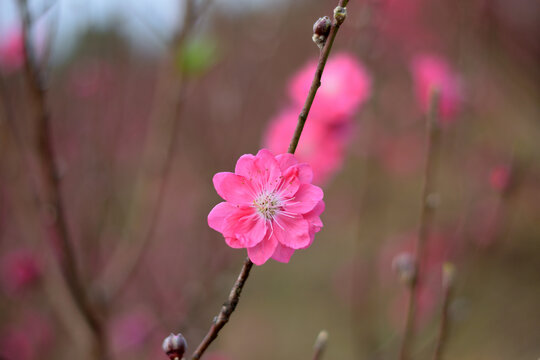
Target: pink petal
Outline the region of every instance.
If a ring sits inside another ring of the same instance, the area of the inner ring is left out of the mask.
[[[244,242],[242,242],[236,238],[232,237],[225,237],[225,240],[228,246],[229,246],[232,248],[238,249],[239,248],[243,248],[245,247],[243,243]]]
[[[219,232],[222,232],[224,219],[231,214],[237,210],[237,207],[229,203],[225,202],[221,202],[214,207],[211,211],[208,216],[208,225],[213,229]]]
[[[239,176],[229,172],[221,172],[214,175],[213,182],[217,192],[222,198],[236,205],[248,205],[253,201],[254,195],[254,191],[249,181],[242,176]]]
[[[266,225],[266,221],[259,216],[252,208],[239,208],[238,210],[224,219],[222,231],[225,237],[236,238],[242,247],[251,247],[261,242],[265,235],[267,227]]]
[[[278,243],[278,244],[273,255],[272,256],[273,259],[279,262],[286,263],[288,263],[295,250],[288,247],[282,245]]]
[[[289,153],[285,153],[276,156],[276,159],[282,172],[283,172],[292,166],[298,164],[298,161],[294,155]]]
[[[276,188],[279,184],[281,177],[281,171],[278,163],[275,157],[269,150],[265,149],[261,149],[255,157],[254,164],[256,168],[258,173],[254,177],[253,184],[259,185],[261,189],[265,189],[272,190]]]
[[[309,223],[301,216],[295,217],[291,217],[281,214],[276,216],[272,222],[273,229],[273,233],[279,243],[293,249],[299,249],[304,247],[309,244],[310,240],[309,231]]]
[[[248,247],[247,252],[248,252],[248,256],[253,263],[257,265],[261,265],[265,263],[274,253],[278,244],[278,243],[274,236],[270,236],[271,233],[269,228],[269,230],[264,238],[258,245],[252,247]]]
[[[251,154],[245,154],[240,157],[236,164],[235,170],[235,174],[243,176],[248,179],[252,179],[255,175],[256,174],[256,170],[254,162],[255,160],[255,156]]]
[[[313,210],[317,204],[321,201],[323,197],[323,193],[322,189],[314,185],[310,184],[301,184],[293,199],[288,203],[285,204],[285,210],[294,213],[305,214]]]
[[[293,196],[297,192],[300,185],[299,174],[299,166],[294,166],[288,168],[283,174],[282,178],[280,179],[280,183],[276,191],[280,193],[283,198],[289,198]]]

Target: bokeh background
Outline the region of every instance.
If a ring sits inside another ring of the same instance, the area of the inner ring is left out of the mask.
[[[406,310],[406,289],[392,270],[392,258],[412,245],[419,225],[425,157],[426,119],[417,97],[411,63],[418,54],[435,54],[446,62],[461,85],[457,110],[443,124],[435,179],[437,208],[427,249],[429,286],[422,288],[413,358],[431,358],[440,318],[442,262],[451,260],[456,266],[455,290],[450,305],[450,331],[445,356],[449,359],[534,359],[540,356],[540,5],[534,0],[361,0],[348,5],[348,17],[337,36],[332,54],[348,56],[362,66],[371,80],[371,92],[349,117],[339,162],[321,185],[325,192],[324,228],[309,249],[296,252],[288,265],[272,261],[253,269],[238,308],[205,358],[219,360],[311,358],[315,338],[322,328],[330,332],[326,359],[396,359]],[[331,15],[336,1],[190,0],[124,1],[28,0],[34,23],[30,33],[41,68],[47,76],[47,98],[64,208],[84,285],[102,319],[110,359],[165,359],[160,342],[171,332],[183,332],[192,351],[209,328],[239,271],[246,251],[227,248],[221,235],[208,228],[206,216],[219,199],[210,180],[215,172],[232,171],[239,155],[258,152],[273,119],[290,107],[289,82],[319,53],[311,39],[313,22],[320,16]],[[10,360],[92,358],[91,334],[72,301],[58,269],[55,252],[41,223],[50,215],[36,198],[36,176],[23,149],[32,145],[36,127],[22,65],[19,12],[15,0],[0,0],[0,171],[0,359]]]

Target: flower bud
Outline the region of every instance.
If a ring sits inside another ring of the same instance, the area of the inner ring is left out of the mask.
[[[314,23],[313,28],[313,34],[312,38],[316,45],[321,49],[323,48],[329,33],[331,26],[331,21],[328,15],[320,18]]]
[[[184,353],[187,347],[186,341],[182,334],[175,335],[171,333],[163,342],[162,347],[165,353],[166,353],[170,360],[178,360],[182,359]]]
[[[442,267],[442,284],[444,289],[448,289],[449,288],[453,285],[455,277],[455,266],[454,264],[449,262],[445,262]]]
[[[416,279],[416,263],[415,258],[411,253],[404,252],[395,256],[392,262],[392,266],[393,270],[397,272],[400,280],[405,284],[411,286]]]
[[[336,21],[337,25],[341,25],[345,20],[347,15],[347,12],[346,7],[337,6],[334,10],[334,18]]]

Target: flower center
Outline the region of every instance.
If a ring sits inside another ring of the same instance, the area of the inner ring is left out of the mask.
[[[273,192],[268,192],[264,191],[260,194],[259,194],[253,202],[253,205],[257,212],[267,220],[271,220],[281,208],[282,206],[281,200],[277,194]]]

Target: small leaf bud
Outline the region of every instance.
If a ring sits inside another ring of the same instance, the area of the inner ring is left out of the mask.
[[[345,20],[347,15],[347,11],[345,7],[337,6],[334,10],[334,18],[337,24],[337,25],[341,25]]]

